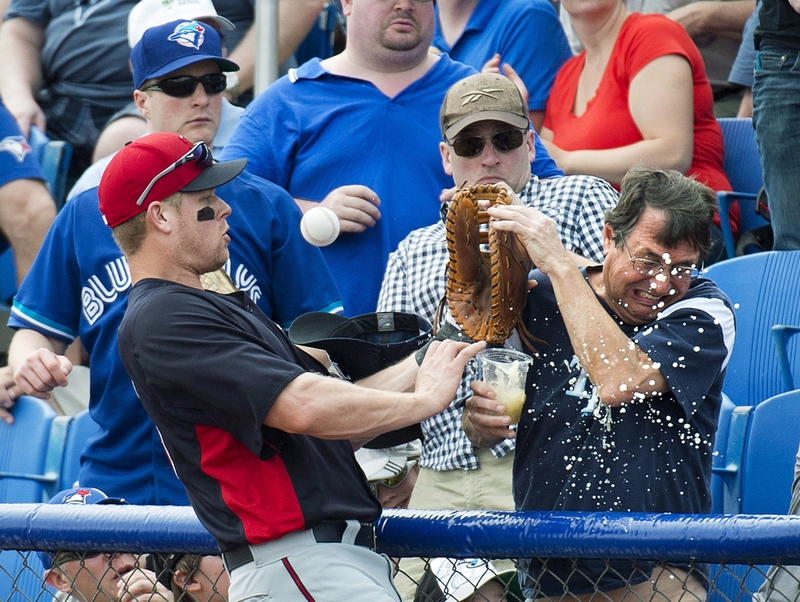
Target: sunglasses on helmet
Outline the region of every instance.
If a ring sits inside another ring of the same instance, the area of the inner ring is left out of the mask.
[[[198,83],[202,84],[205,91],[208,95],[215,95],[225,91],[227,84],[227,79],[225,73],[214,73],[196,77],[187,75],[163,79],[143,89],[145,91],[161,91],[169,96],[181,98],[188,97],[194,94]]]
[[[518,148],[523,145],[525,131],[516,128],[501,131],[494,133],[489,139],[496,150],[503,152],[513,150]],[[456,155],[460,157],[473,157],[482,153],[487,139],[481,136],[472,136],[464,138],[456,138],[450,143]]]
[[[203,142],[198,142],[185,154],[174,163],[155,176],[142,193],[136,203],[138,205],[142,205],[147,196],[159,180],[181,166],[192,161],[196,162],[198,168],[205,169],[211,166],[214,162],[210,148]]]

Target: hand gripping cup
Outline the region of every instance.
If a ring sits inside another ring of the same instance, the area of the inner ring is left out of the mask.
[[[527,354],[509,349],[493,348],[480,351],[477,356],[478,360],[479,379],[492,388],[496,395],[496,401],[505,406],[505,414],[511,418],[512,425],[520,421],[522,409],[525,399],[525,387],[528,370],[532,362],[532,358]]]

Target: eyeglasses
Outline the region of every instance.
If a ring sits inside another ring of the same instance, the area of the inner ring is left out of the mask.
[[[378,497],[378,490],[377,485],[379,484],[392,489],[397,487],[403,483],[408,476],[412,468],[417,465],[417,460],[408,460],[401,472],[394,476],[389,478],[376,481],[369,482],[369,486],[373,496]]]
[[[141,206],[149,193],[159,180],[179,167],[192,161],[196,162],[198,168],[205,169],[211,166],[214,162],[211,151],[207,145],[203,142],[198,142],[184,155],[171,165],[155,176],[150,182],[138,199],[136,204]]]
[[[53,559],[52,565],[55,567],[60,566],[67,562],[74,560],[85,560],[96,557],[104,553],[100,551],[59,551]]]
[[[143,89],[146,91],[159,91],[173,97],[184,98],[193,95],[199,82],[201,84],[208,95],[215,95],[225,91],[227,84],[227,79],[225,73],[213,73],[197,77],[187,75],[164,79]]]
[[[523,143],[526,130],[514,129],[510,129],[494,133],[489,139],[496,150],[503,152],[513,150],[519,148]],[[479,136],[464,138],[457,138],[450,143],[456,155],[460,157],[473,157],[481,154],[485,146],[487,138]]]
[[[687,266],[665,266],[658,261],[644,258],[633,258],[628,248],[625,240],[623,240],[623,246],[632,264],[635,271],[642,275],[651,277],[662,273],[666,270],[670,276],[678,280],[690,279],[697,271],[697,266],[694,264]]]

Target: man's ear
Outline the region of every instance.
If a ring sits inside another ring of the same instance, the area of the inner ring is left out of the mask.
[[[610,225],[606,223],[603,227],[603,251],[604,257],[615,245],[613,239],[614,232]]]
[[[452,176],[453,174],[451,159],[451,148],[448,144],[444,142],[440,142],[439,145],[440,154],[442,159],[443,168],[446,174]]]
[[[166,234],[171,233],[172,229],[172,221],[175,217],[174,214],[170,215],[166,210],[168,206],[160,201],[157,201],[150,204],[147,209],[147,221],[151,223],[157,230]]]
[[[136,89],[133,94],[134,103],[136,104],[137,108],[142,115],[145,119],[149,119],[149,108],[147,103],[149,96],[146,92]]]
[[[69,593],[72,589],[72,583],[60,569],[56,568],[51,568],[44,572],[44,582],[59,591]]]
[[[195,592],[201,589],[201,587],[197,580],[188,577],[187,571],[183,570],[177,570],[174,574],[174,580],[177,585],[183,589],[190,592]]]

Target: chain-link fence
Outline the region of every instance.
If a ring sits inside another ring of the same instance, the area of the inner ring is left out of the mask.
[[[800,516],[710,516],[571,513],[504,513],[387,511],[377,524],[377,549],[395,560],[397,586],[406,602],[565,600],[600,602],[678,601],[749,602],[760,587],[767,602],[797,602],[800,594],[800,544]],[[0,505],[0,602],[46,602],[71,595],[81,602],[226,602],[229,580],[215,545],[188,508],[94,506],[71,508],[48,505]]]

